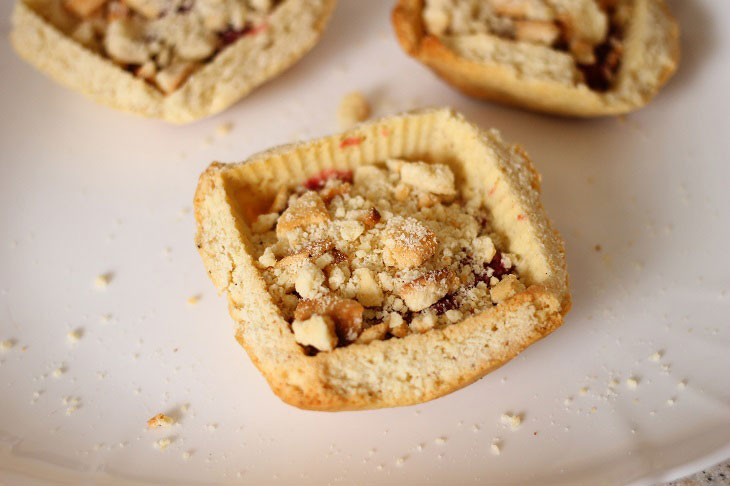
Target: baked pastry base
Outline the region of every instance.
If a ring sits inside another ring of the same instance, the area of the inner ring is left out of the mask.
[[[448,47],[437,37],[426,32],[422,21],[423,0],[399,0],[392,14],[392,22],[397,38],[405,51],[433,70],[440,77],[467,95],[542,112],[577,117],[590,117],[628,113],[647,104],[676,71],[679,61],[679,28],[663,0],[637,0],[631,23],[626,27],[624,37],[624,52],[615,85],[607,92],[594,91],[584,84],[565,80],[566,76],[552,76],[549,70],[539,77],[529,74],[542,71],[539,64],[551,62],[549,56],[525,59],[516,55],[506,60],[479,61],[467,59]]]
[[[150,118],[157,118],[173,123],[187,123],[213,115],[226,109],[260,85],[281,73],[292,65],[315,45],[322,33],[336,4],[336,0],[285,0],[274,12],[266,30],[258,35],[269,35],[269,43],[258,42],[255,36],[244,37],[224,49],[189,77],[179,89],[169,95],[165,95],[153,86],[105,58],[86,48],[63,33],[44,18],[43,0],[17,0],[12,18],[13,29],[10,36],[14,49],[25,60],[64,86],[80,92],[101,104],[123,111]]]
[[[286,402],[303,409],[338,411],[409,405],[430,400],[459,389],[508,361],[522,350],[559,327],[571,305],[563,242],[547,217],[540,202],[540,178],[521,147],[504,143],[496,130],[482,131],[448,109],[421,111],[362,124],[345,133],[307,142],[274,148],[235,165],[214,163],[201,175],[194,201],[197,230],[196,243],[210,276],[219,291],[227,293],[230,313],[236,322],[236,337],[277,395]],[[270,296],[252,255],[250,224],[267,209],[281,185],[295,186],[326,169],[346,170],[392,157],[447,162],[456,175],[458,188],[477,191],[493,214],[492,227],[505,236],[509,252],[522,256],[517,268],[527,290],[484,312],[443,328],[402,338],[347,346],[308,357]]]

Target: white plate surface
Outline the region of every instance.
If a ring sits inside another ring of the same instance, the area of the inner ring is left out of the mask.
[[[0,340],[14,339],[14,347],[0,354],[0,482],[133,480],[145,482],[284,484],[594,484],[646,484],[673,478],[730,456],[730,162],[730,97],[730,2],[674,0],[671,4],[683,27],[683,63],[676,77],[650,106],[625,119],[578,121],[542,116],[471,100],[452,91],[399,49],[389,26],[390,1],[367,2],[342,0],[321,43],[295,67],[220,116],[189,126],[175,127],[114,112],[54,84],[14,57],[5,34],[0,42],[0,148]],[[545,206],[566,239],[574,305],[563,327],[478,383],[429,404],[389,410],[334,414],[299,411],[278,401],[234,339],[225,301],[215,293],[194,247],[191,201],[198,175],[212,160],[237,161],[270,146],[336,131],[333,114],[342,95],[353,89],[365,91],[378,115],[424,106],[451,105],[485,127],[495,126],[527,148],[542,174]],[[180,423],[170,430],[145,431],[145,420],[161,410],[175,415]],[[514,432],[500,423],[501,413],[523,413],[525,422]],[[110,272],[113,278],[105,291],[94,288],[95,276]],[[0,5],[3,32],[9,31],[10,0]],[[161,453],[152,444],[165,436],[173,440]],[[232,133],[221,137],[215,128],[232,121]],[[67,332],[79,329],[83,337],[70,345]],[[501,456],[489,452],[493,439],[501,440]],[[78,409],[67,415],[67,397],[78,400]],[[202,297],[196,306],[185,303],[194,294]],[[635,390],[625,384],[630,376],[639,380]],[[658,362],[648,359],[655,351],[663,354]]]

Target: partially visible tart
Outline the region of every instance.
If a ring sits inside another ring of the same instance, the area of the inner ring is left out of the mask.
[[[393,14],[393,24],[400,43],[407,52],[427,65],[448,82],[467,94],[545,112],[576,116],[594,116],[624,113],[643,106],[653,97],[676,70],[679,58],[678,27],[662,0],[399,0]]]
[[[13,17],[14,28],[11,37],[16,51],[25,59],[60,82],[112,107],[173,122],[187,122],[222,111],[257,86],[286,69],[315,44],[328,19],[336,0],[18,0]]]
[[[520,147],[506,145],[495,131],[483,132],[448,110],[432,110],[377,120],[336,136],[269,150],[241,164],[213,164],[201,177],[195,199],[195,212],[198,225],[197,245],[214,284],[228,295],[231,313],[237,323],[236,335],[275,392],[286,402],[307,409],[340,410],[404,405],[432,399],[464,386],[512,358],[525,347],[558,327],[570,305],[562,241],[546,217],[539,200],[539,178]]]

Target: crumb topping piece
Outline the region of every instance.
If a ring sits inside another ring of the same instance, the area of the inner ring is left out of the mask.
[[[269,211],[259,215],[251,225],[253,241],[259,268],[273,300],[291,326],[296,341],[310,354],[352,344],[363,345],[379,340],[404,337],[455,324],[470,316],[483,312],[526,289],[515,270],[520,257],[505,252],[506,240],[491,228],[489,210],[483,206],[483,195],[475,192],[467,198],[457,190],[455,173],[445,164],[391,159],[380,164],[361,166],[351,172],[328,169],[295,187],[282,188],[275,193]]]
[[[614,83],[623,52],[622,32],[632,13],[632,0],[426,0],[423,11],[424,24],[428,32],[442,38],[489,35],[516,42],[537,45],[569,53],[575,62],[579,79],[596,91],[607,91]]]
[[[239,39],[259,34],[266,30],[267,20],[279,2],[272,0],[48,0],[59,5],[51,21],[75,40],[98,54],[103,55],[138,77],[147,81],[165,94],[175,92],[192,73],[211,60],[223,49]]]

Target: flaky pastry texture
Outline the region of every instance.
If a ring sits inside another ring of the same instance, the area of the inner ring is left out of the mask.
[[[540,200],[540,178],[521,146],[506,144],[496,130],[483,131],[447,108],[413,112],[361,124],[347,132],[307,142],[277,147],[258,154],[239,164],[212,163],[200,177],[193,204],[197,226],[196,244],[214,285],[228,296],[230,314],[236,322],[235,335],[276,394],[287,403],[305,409],[332,411],[366,409],[409,405],[437,398],[471,383],[513,358],[522,350],[559,327],[571,305],[563,241],[548,219]],[[435,161],[448,165],[455,176],[456,189],[476,196],[491,213],[491,226],[506,244],[504,250],[516,255],[516,269],[526,289],[485,310],[447,326],[392,339],[357,342],[313,355],[296,341],[291,327],[274,302],[255,257],[259,249],[253,247],[255,221],[271,207],[281,186],[294,188],[325,170],[347,171],[391,159]]]

